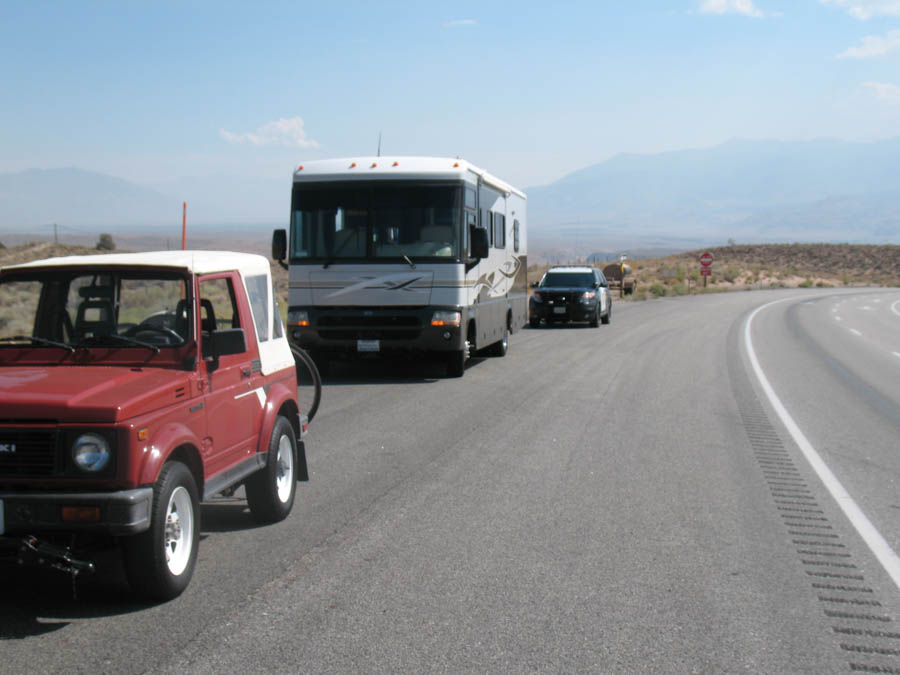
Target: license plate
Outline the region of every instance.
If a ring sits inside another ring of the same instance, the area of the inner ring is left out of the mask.
[[[360,338],[357,342],[357,348],[358,352],[376,352],[380,351],[380,341],[376,339],[371,339],[365,340]]]
[[[0,535],[3,535],[5,531],[4,514],[4,508],[3,501],[4,500],[0,499]]]
[[[554,313],[559,314],[565,314],[566,312],[566,307],[554,307],[553,309]]]

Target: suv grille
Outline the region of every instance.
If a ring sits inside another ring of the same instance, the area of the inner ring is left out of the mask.
[[[58,465],[59,454],[59,432],[51,429],[0,428],[0,477],[38,477],[51,476],[62,470]]]

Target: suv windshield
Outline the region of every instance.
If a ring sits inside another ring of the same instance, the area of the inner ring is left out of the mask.
[[[454,259],[460,257],[462,228],[461,185],[434,185],[383,183],[363,185],[343,182],[341,183],[295,185],[293,193],[290,255],[292,260],[316,258],[327,262],[343,259],[403,258],[429,258]]]
[[[50,269],[16,271],[0,277],[0,345],[30,344],[35,347],[91,347],[96,345],[147,348],[158,351],[159,347],[184,345],[191,336],[185,279],[173,273],[138,271],[67,270],[54,268]]]
[[[593,273],[587,272],[548,272],[544,277],[541,283],[541,287],[571,287],[586,288],[593,287],[595,281]]]

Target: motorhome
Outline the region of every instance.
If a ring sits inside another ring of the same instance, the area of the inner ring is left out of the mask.
[[[527,322],[527,262],[526,199],[525,193],[464,160],[451,158],[378,156],[305,162],[294,170],[289,231],[277,230],[273,237],[273,256],[290,270],[288,329],[290,339],[327,368],[329,360],[364,355],[400,355],[444,360],[449,376],[463,376],[467,359],[474,354],[505,356],[510,335]]]

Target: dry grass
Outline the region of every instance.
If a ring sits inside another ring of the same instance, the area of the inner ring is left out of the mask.
[[[762,244],[758,245],[735,245],[705,249],[713,255],[712,273],[704,290],[700,271],[699,256],[703,251],[692,251],[660,258],[634,259],[628,261],[639,284],[633,299],[642,299],[687,293],[690,286],[690,292],[719,292],[760,288],[798,287],[895,286],[900,286],[900,245],[805,244]],[[529,267],[529,280],[536,280],[550,265]]]

